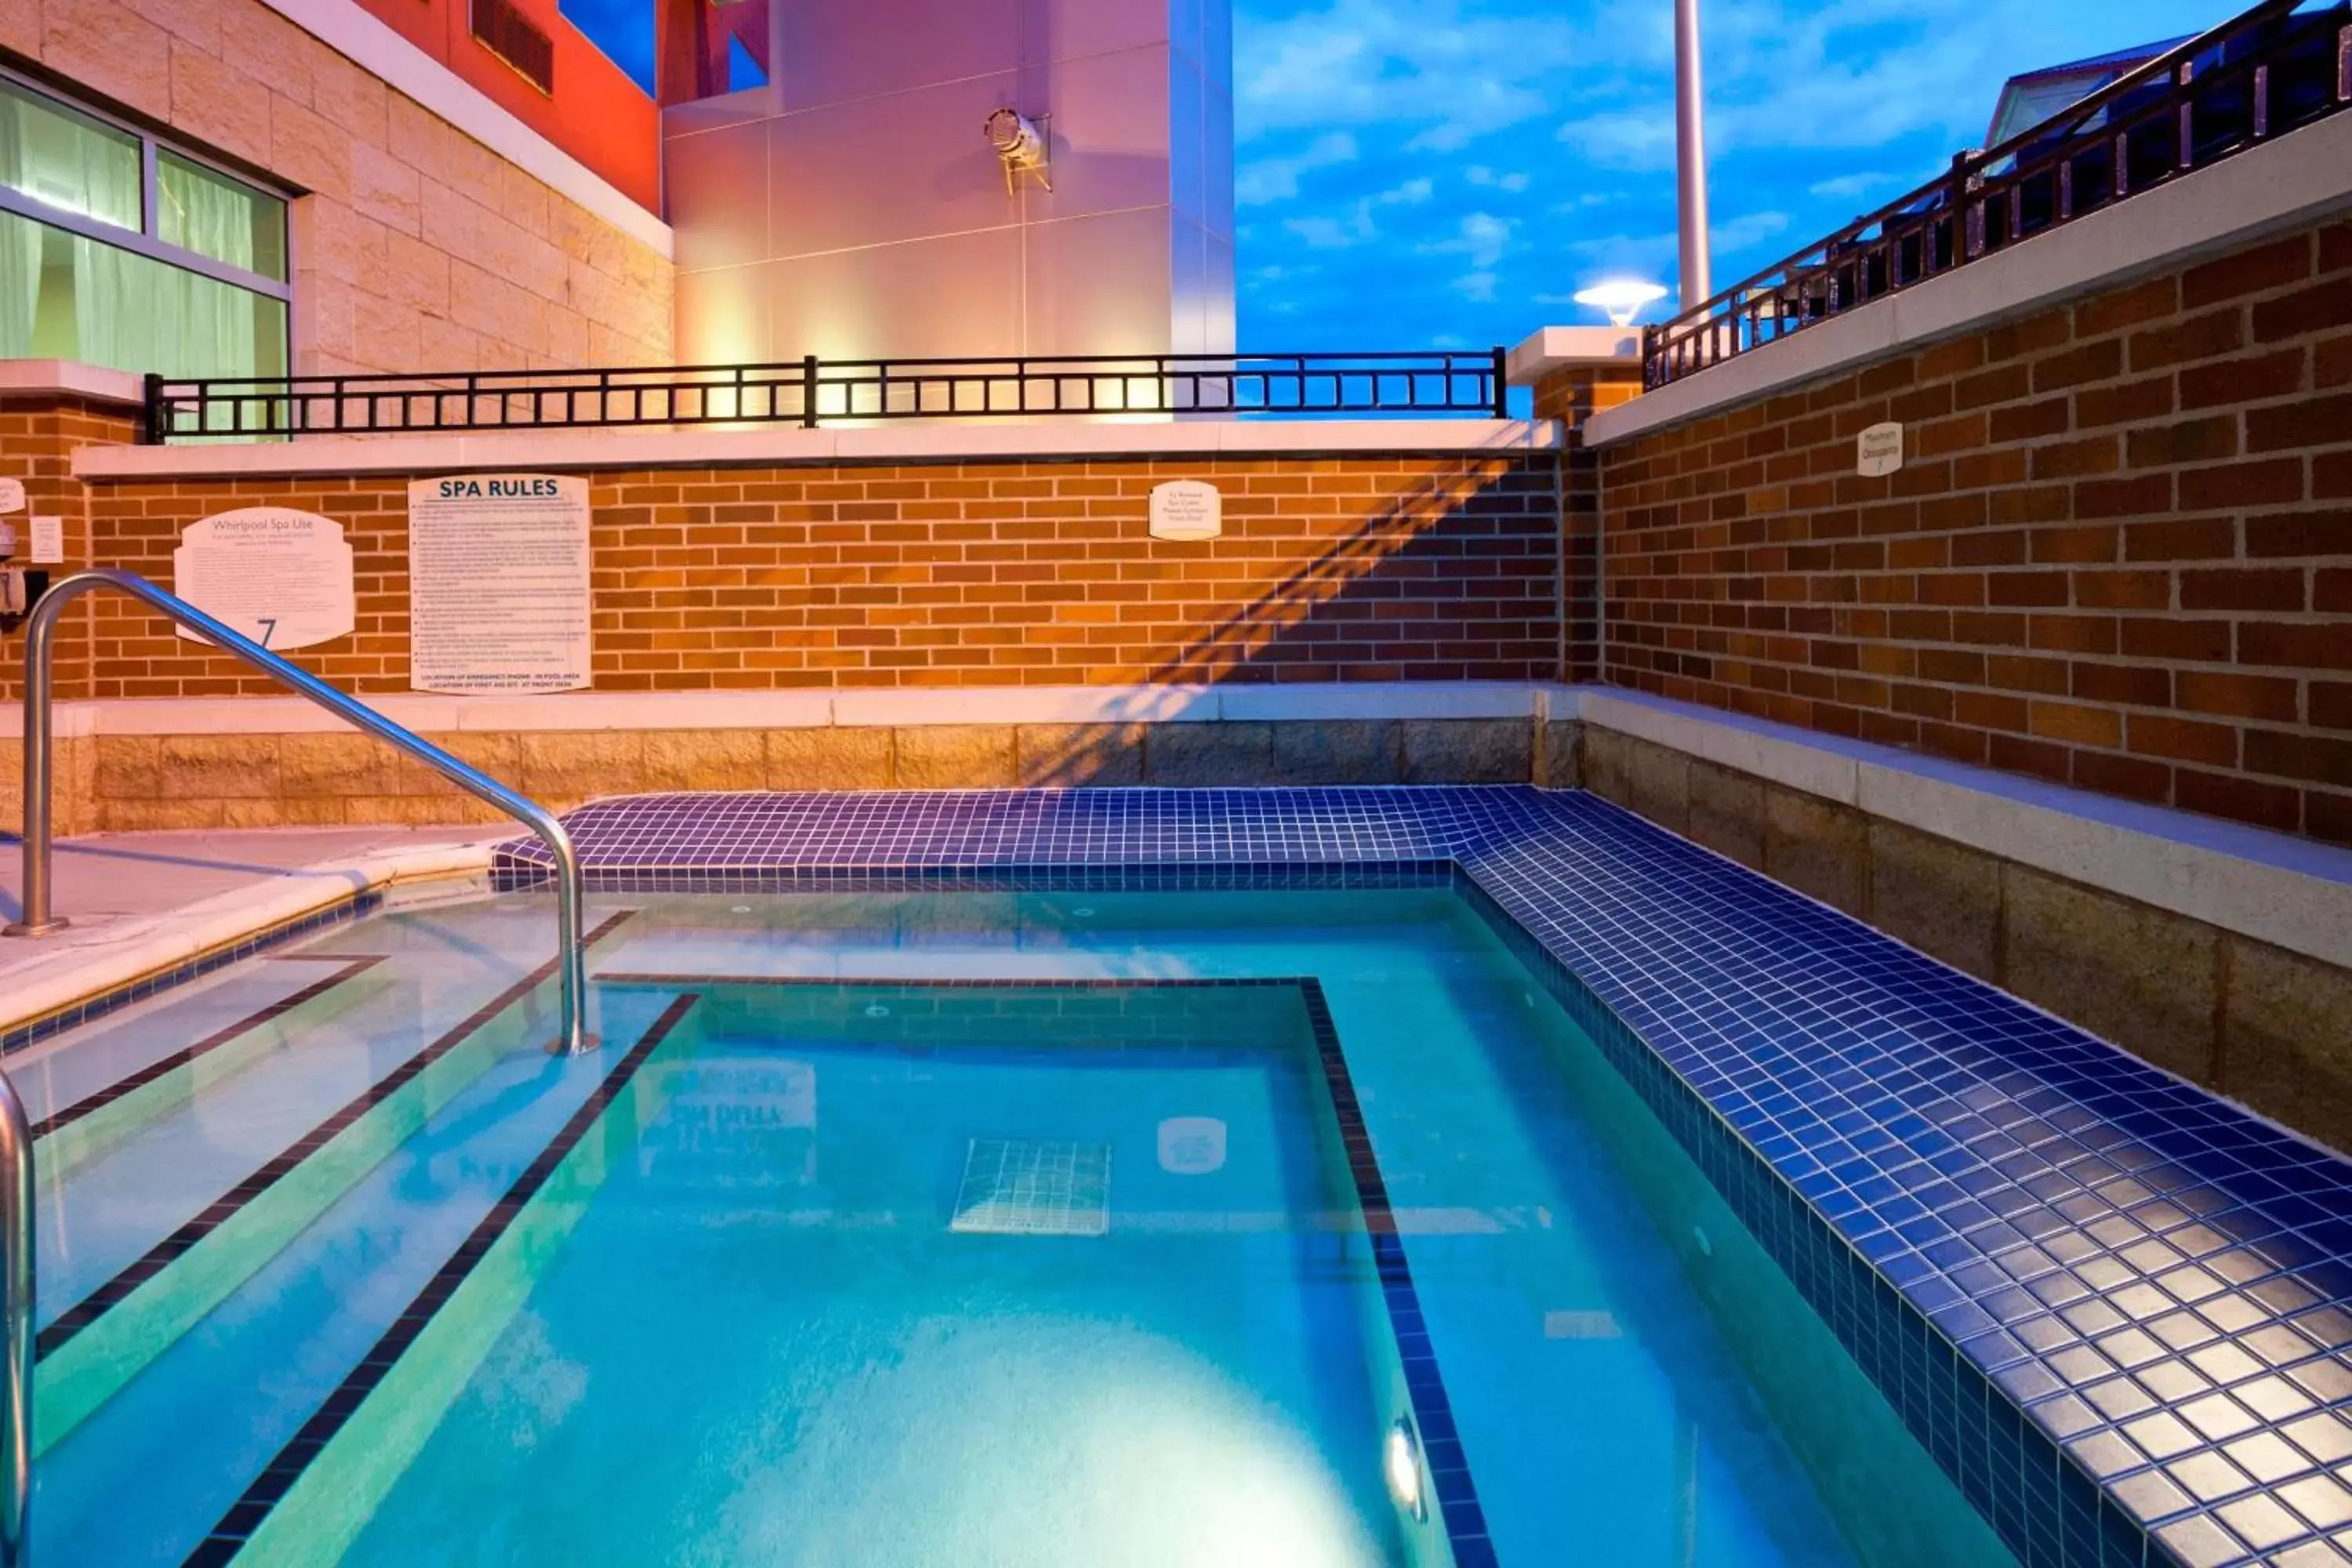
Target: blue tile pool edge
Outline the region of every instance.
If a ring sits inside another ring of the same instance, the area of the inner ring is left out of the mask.
[[[11,1055],[64,1031],[205,975],[233,963],[372,912],[384,901],[382,892],[358,891],[333,902],[236,938],[205,952],[103,990],[33,1018],[0,1029],[0,1056]]]
[[[2144,1527],[1887,1279],[1656,1050],[1605,1005],[1575,970],[1542,945],[1467,869],[1457,866],[1452,885],[1598,1047],[1687,1153],[1956,1486],[2027,1568],[2135,1568],[2175,1560]],[[2016,1483],[2006,1490],[1991,1484],[2005,1470]]]

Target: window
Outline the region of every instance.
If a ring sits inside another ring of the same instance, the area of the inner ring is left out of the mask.
[[[552,95],[553,40],[509,0],[474,0],[471,8],[471,30],[474,37],[541,92]]]
[[[182,377],[283,375],[288,368],[289,265],[286,200],[119,126],[0,76],[0,358],[57,358]]]

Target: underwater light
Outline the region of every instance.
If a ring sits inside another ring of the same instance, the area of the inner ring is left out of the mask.
[[[1400,1417],[1391,1427],[1385,1443],[1383,1467],[1388,1488],[1397,1506],[1418,1522],[1426,1521],[1428,1515],[1418,1443],[1410,1421]]]
[[[1663,286],[1627,279],[1609,281],[1578,292],[1572,297],[1576,303],[1605,310],[1613,325],[1620,327],[1630,326],[1643,309],[1665,296],[1667,291]]]

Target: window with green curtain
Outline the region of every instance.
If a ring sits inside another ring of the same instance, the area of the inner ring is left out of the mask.
[[[142,229],[142,152],[140,139],[5,80],[0,80],[0,183],[49,205],[100,222],[135,230]]]
[[[178,377],[283,375],[287,360],[287,325],[284,301],[18,216],[0,211],[0,357],[56,358]]]
[[[166,151],[158,153],[158,238],[194,252],[280,281],[286,280],[286,204],[279,199]]]

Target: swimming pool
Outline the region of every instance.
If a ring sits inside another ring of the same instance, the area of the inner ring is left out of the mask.
[[[44,1132],[37,1549],[51,1563],[274,1562],[1327,1564],[1580,1562],[1781,1565],[2004,1562],[2008,1555],[1591,1042],[1451,890],[669,895],[599,902],[595,1055],[560,1059],[541,1049],[544,898],[515,893],[385,910],[32,1048],[15,1069]]]
[[[2352,1163],[1591,795],[1513,786],[648,796],[598,803],[566,819],[595,889],[598,1053],[544,1057],[554,1021],[541,850],[501,847],[492,880],[516,897],[353,901],[247,945],[0,1036],[45,1124],[37,1539],[102,1562],[531,1561],[542,1550],[620,1561],[1189,1561],[1308,1541],[1349,1562],[2024,1562],[2066,1568],[2352,1563]]]

